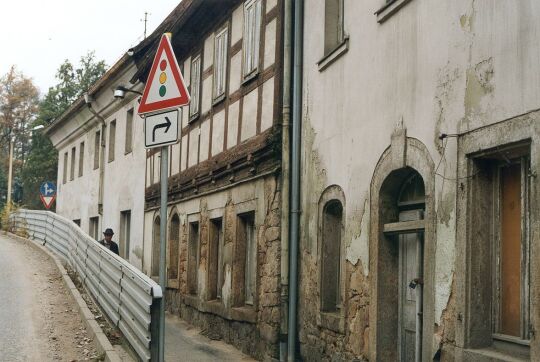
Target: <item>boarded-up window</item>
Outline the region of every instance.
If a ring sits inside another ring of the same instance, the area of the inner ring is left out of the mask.
[[[324,48],[325,54],[328,54],[335,50],[339,44],[343,41],[343,0],[325,0],[325,19]]]
[[[80,143],[79,154],[79,163],[78,176],[81,177],[83,176],[84,168],[84,156],[85,146],[84,142],[82,142]]]
[[[239,215],[237,228],[237,243],[239,252],[244,254],[243,263],[233,266],[239,268],[239,272],[241,279],[243,276],[243,285],[239,285],[243,290],[243,298],[244,304],[253,305],[256,291],[257,261],[257,245],[254,221],[255,221],[254,212]]]
[[[226,86],[227,60],[228,54],[228,26],[223,29],[215,35],[214,56],[214,81],[213,96],[214,100],[215,100],[221,97],[225,94]]]
[[[199,250],[199,222],[190,222],[189,225],[188,248],[188,267],[187,274],[188,293],[193,295],[197,295],[198,283]]]
[[[63,176],[62,181],[64,185],[67,181],[68,163],[68,153],[66,152],[64,153],[63,170]]]
[[[198,115],[200,106],[201,78],[201,56],[197,54],[192,60],[191,66],[190,81],[190,96],[191,98],[189,107],[189,112],[190,118]]]
[[[521,338],[522,304],[523,295],[522,290],[522,235],[521,228],[522,222],[521,181],[521,164],[516,164],[500,168],[500,174],[500,286],[500,333]]]
[[[322,215],[322,233],[321,266],[321,283],[320,287],[321,305],[321,311],[328,312],[337,312],[340,306],[340,271],[342,218],[343,210],[341,202],[337,200],[331,200],[324,207]]]
[[[126,119],[126,123],[125,144],[125,154],[132,152],[133,129],[133,116],[134,112],[133,108],[132,108],[127,111]]]
[[[223,225],[221,217],[210,221],[210,228],[209,259],[208,281],[209,287],[208,294],[208,299],[212,300],[221,298],[222,278],[222,260],[223,238]]]
[[[172,218],[171,217],[169,236],[169,256],[168,275],[168,279],[177,279],[178,277],[179,246],[180,226],[180,220],[178,214],[174,214]]]
[[[152,256],[151,275],[155,277],[159,277],[159,272],[160,250],[160,218],[159,216],[154,219],[153,228],[153,237],[152,252]]]
[[[245,1],[244,10],[243,55],[243,73],[244,79],[249,78],[258,72],[259,62],[259,54],[262,8],[261,0]]]
[[[114,161],[115,157],[115,145],[116,125],[116,120],[114,120],[110,122],[109,135],[109,139],[108,158],[108,162],[110,162]]]
[[[94,169],[95,169],[99,168],[100,156],[100,148],[101,150],[100,141],[101,143],[100,136],[100,131],[98,131],[95,133],[94,144]]]
[[[119,254],[123,259],[129,260],[130,246],[131,222],[131,210],[126,210],[121,212],[120,219],[120,225],[119,248]]]

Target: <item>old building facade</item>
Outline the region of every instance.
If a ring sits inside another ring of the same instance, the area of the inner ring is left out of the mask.
[[[280,322],[280,301],[281,135],[281,40],[282,6],[275,0],[252,0],[248,1],[183,1],[155,33],[133,50],[139,73],[135,76],[145,80],[152,59],[144,56],[147,50],[155,46],[162,32],[172,32],[172,44],[191,96],[190,105],[181,109],[181,142],[170,147],[168,204],[167,267],[167,309],[214,336],[232,344],[246,353],[261,359],[279,358],[278,341]],[[151,149],[147,154],[144,234],[145,246],[143,271],[157,279],[159,272],[159,209],[160,153]]]
[[[135,64],[126,54],[80,98],[45,130],[59,154],[58,173],[57,183],[58,187],[56,212],[78,224],[82,229],[97,240],[103,239],[102,232],[107,228],[112,228],[115,232],[114,240],[119,244],[120,255],[138,268],[143,266],[143,241],[145,154],[144,144],[139,139],[143,131],[142,122],[137,113],[136,93],[127,92],[124,99],[114,98],[114,89],[119,85],[129,85],[130,90],[142,90],[142,83],[130,84],[130,80],[136,72]]]
[[[392,1],[314,0],[304,8],[302,151],[302,203],[300,251],[299,346],[303,360],[333,360],[410,361],[414,360],[475,361],[538,360],[540,355],[537,333],[540,327],[540,248],[538,194],[539,97],[538,41],[540,9],[534,1],[438,1],[398,0]]]
[[[540,136],[538,44],[540,9],[534,0],[511,1],[463,0],[436,2],[413,0],[305,0],[303,14],[294,14],[304,20],[299,67],[292,70],[286,38],[292,35],[291,0],[183,0],[165,21],[91,89],[89,103],[81,99],[46,131],[59,151],[58,211],[95,236],[106,226],[125,231],[125,211],[131,210],[131,238],[126,257],[150,276],[158,278],[160,152],[142,149],[142,137],[127,151],[128,122],[132,133],[142,135],[142,122],[136,115],[137,102],[131,93],[122,101],[112,99],[112,90],[120,84],[140,91],[147,77],[159,38],[164,32],[172,32],[172,44],[191,95],[191,104],[181,109],[180,143],[169,147],[166,309],[259,360],[286,358],[289,244],[288,215],[300,214],[297,300],[297,356],[300,360],[466,361],[540,360],[540,349],[535,332],[540,329],[540,266],[538,169]],[[300,68],[302,81],[301,122],[300,210],[289,208],[288,80]]]

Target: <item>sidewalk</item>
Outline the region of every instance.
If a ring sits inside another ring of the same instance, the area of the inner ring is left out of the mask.
[[[215,341],[201,335],[199,329],[189,325],[178,317],[167,313],[166,315],[165,346],[165,361],[170,362],[176,361],[189,362],[203,362],[226,361],[230,362],[245,361],[255,361],[255,360],[239,351],[232,346],[222,341]]]

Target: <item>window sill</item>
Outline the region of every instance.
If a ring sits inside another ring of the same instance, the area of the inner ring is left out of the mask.
[[[319,326],[333,331],[341,334],[345,334],[345,323],[344,318],[340,310],[336,312],[320,312],[318,317],[318,324]]]
[[[177,279],[168,279],[167,284],[167,289],[179,289],[179,280]]]
[[[504,362],[508,361],[521,362],[530,361],[530,356],[527,354],[520,354],[512,353],[508,351],[503,351],[495,347],[487,347],[489,348],[475,349],[465,349],[463,355],[463,361],[481,361]]]
[[[200,302],[198,295],[185,295],[183,299],[185,304],[199,310],[201,309]]]
[[[412,0],[395,0],[391,2],[386,4],[381,8],[374,13],[377,17],[377,21],[380,25],[381,24],[391,17],[394,14],[401,8],[405,5],[411,1]]]
[[[257,78],[258,78],[259,72],[257,68],[256,70],[252,71],[253,72],[243,77],[243,79],[241,85],[244,86],[249,83],[253,80]]]
[[[319,72],[321,72],[329,66],[344,54],[348,51],[349,38],[347,36],[335,49],[328,54],[326,55],[317,63]]]
[[[235,307],[227,309],[223,304],[221,300],[201,301],[197,295],[185,295],[183,298],[183,302],[187,305],[192,307],[203,313],[211,313],[225,319],[230,320],[251,323],[257,323],[257,312],[254,307],[249,306],[239,307]]]
[[[257,314],[255,310],[252,306],[245,306],[243,307],[237,307],[231,308],[231,319],[241,321],[252,323],[256,323],[257,319]]]
[[[197,120],[200,116],[200,112],[198,112],[194,114],[189,117],[188,124],[193,122]]]
[[[226,98],[226,94],[224,93],[219,96],[213,99],[212,103],[212,107],[214,107],[218,105],[223,102]]]

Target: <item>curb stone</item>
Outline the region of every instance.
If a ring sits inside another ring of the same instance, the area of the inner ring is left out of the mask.
[[[3,234],[29,245],[45,253],[54,261],[62,276],[62,278],[67,288],[70,292],[77,305],[82,318],[86,325],[88,332],[96,343],[98,353],[105,354],[105,362],[123,362],[118,353],[107,338],[105,334],[98,324],[83,298],[73,283],[67,272],[58,257],[39,243],[33,240],[27,239],[8,232]]]

